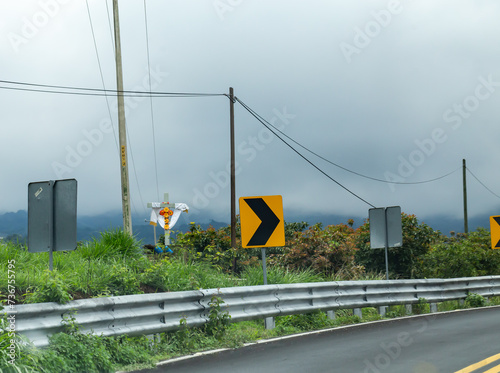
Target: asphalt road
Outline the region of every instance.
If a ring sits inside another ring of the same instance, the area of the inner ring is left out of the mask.
[[[167,364],[143,372],[157,373],[162,372],[189,373],[199,372],[208,373],[223,372],[240,373],[296,373],[313,372],[368,373],[454,373],[484,359],[500,353],[500,306],[467,311],[430,315],[366,324],[265,343],[261,343],[241,348]],[[500,355],[497,360],[492,362],[484,368],[467,370],[467,372],[483,372],[500,363]],[[500,368],[488,372],[500,372]]]

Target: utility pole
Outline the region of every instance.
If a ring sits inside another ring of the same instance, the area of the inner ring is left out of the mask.
[[[467,160],[463,159],[463,195],[464,215],[464,233],[468,235],[468,224],[467,205],[467,196],[466,175],[466,161]]]
[[[235,144],[234,121],[234,95],[233,88],[231,87],[229,88],[230,110],[230,143],[231,173],[230,177],[231,201],[231,247],[234,248],[236,247],[236,214],[235,179]],[[233,265],[234,267],[236,264],[236,260],[235,258]]]
[[[114,29],[115,41],[115,55],[116,69],[117,91],[118,104],[119,136],[120,153],[121,175],[122,206],[123,216],[123,227],[124,231],[132,235],[132,227],[130,201],[129,192],[130,192],[129,185],[127,153],[127,142],[125,116],[125,111],[123,91],[123,77],[121,53],[120,31],[119,22],[118,0],[113,0]]]

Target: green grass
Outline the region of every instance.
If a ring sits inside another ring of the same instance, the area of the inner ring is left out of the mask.
[[[281,267],[274,266],[267,268],[267,284],[280,284],[318,282],[325,281],[325,278],[320,275],[315,273],[311,270],[300,271],[294,271]],[[258,266],[248,267],[241,274],[242,281],[241,285],[251,286],[256,285],[263,285],[263,274],[262,267]]]
[[[141,244],[118,229],[102,233],[99,238],[80,243],[75,251],[54,253],[54,271],[48,271],[49,253],[30,253],[21,245],[0,242],[0,259],[5,263],[14,263],[16,296],[16,303],[53,301],[63,303],[73,299],[152,292],[162,292],[258,285],[263,283],[262,267],[258,265],[248,266],[237,276],[222,268],[215,267],[206,261],[193,259],[185,255],[171,256],[144,255]],[[325,313],[319,311],[303,315],[288,315],[275,318],[276,329],[265,330],[263,320],[246,321],[222,326],[222,315],[214,315],[217,334],[213,329],[181,327],[179,331],[160,334],[160,339],[153,342],[145,337],[111,337],[80,335],[74,322],[68,321],[67,332],[52,337],[50,347],[40,350],[21,342],[21,337],[16,335],[16,372],[61,372],[129,370],[150,367],[157,361],[204,350],[223,348],[235,348],[249,342],[303,332],[382,319],[375,308],[362,308],[363,320],[353,314],[352,310],[336,310],[334,319],[329,319]],[[269,266],[267,272],[268,284],[304,283],[342,280],[341,274],[326,277],[311,270],[294,271],[278,266]],[[438,311],[444,311],[482,305],[500,305],[500,297],[491,298],[487,301],[481,297],[471,294],[467,302],[449,301],[438,304]],[[0,334],[0,373],[9,371],[7,352],[11,339],[5,328]],[[404,316],[408,313],[404,306],[389,306],[386,318]],[[383,274],[373,273],[362,273],[356,280],[377,280],[385,278]],[[419,304],[413,306],[413,313],[429,313],[429,305],[422,299]],[[8,281],[0,281],[0,297],[8,294]],[[9,272],[7,265],[0,267],[0,277],[7,280]]]

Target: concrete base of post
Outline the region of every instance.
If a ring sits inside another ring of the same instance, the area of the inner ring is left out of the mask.
[[[358,318],[362,318],[362,309],[360,308],[354,308],[353,311],[354,315],[360,317]]]
[[[273,317],[267,317],[269,318],[265,318],[265,328],[266,330],[270,330],[275,328],[275,321]]]
[[[378,312],[380,316],[384,317],[386,315],[388,308],[388,306],[379,306],[378,308]]]
[[[333,320],[336,318],[335,311],[333,310],[329,310],[331,311],[327,311],[327,315],[328,319]]]

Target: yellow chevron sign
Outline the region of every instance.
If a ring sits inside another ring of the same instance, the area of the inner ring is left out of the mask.
[[[491,237],[492,249],[500,249],[500,216],[491,216],[490,219],[490,227]]]
[[[282,200],[282,195],[276,195],[274,196],[248,197],[241,197],[239,200],[241,227],[242,247],[246,248],[251,247],[276,247],[285,245],[284,226]]]

